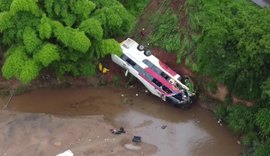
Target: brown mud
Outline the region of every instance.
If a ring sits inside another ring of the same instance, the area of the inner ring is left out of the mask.
[[[53,115],[30,115],[30,117],[19,115],[18,117],[6,116],[6,119],[0,120],[0,148],[0,154],[6,153],[10,153],[15,155],[21,151],[26,152],[27,147],[35,155],[48,155],[44,153],[54,154],[57,152],[62,152],[66,149],[71,149],[76,155],[92,155],[86,153],[93,153],[96,155],[149,155],[162,156],[166,155],[175,156],[217,156],[237,156],[241,151],[241,146],[237,144],[237,138],[232,135],[225,127],[219,125],[210,111],[201,108],[198,104],[194,104],[189,110],[183,110],[175,108],[157,98],[149,93],[145,93],[145,91],[142,87],[125,89],[112,87],[88,87],[86,88],[52,89],[38,89],[19,96],[15,96],[11,101],[7,110],[11,112],[44,113]],[[138,135],[142,137],[143,144],[139,145],[142,149],[138,151],[131,151],[123,147],[125,142],[130,142],[133,135]],[[109,129],[114,127],[118,128],[122,126],[125,128],[128,133],[117,136],[110,133]],[[87,143],[89,139],[96,138],[91,143]],[[107,140],[112,140],[115,138],[114,142]],[[83,141],[78,143],[78,139]],[[161,128],[166,125],[165,129]]]

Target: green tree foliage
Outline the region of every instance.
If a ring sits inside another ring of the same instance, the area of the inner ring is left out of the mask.
[[[96,56],[97,58],[101,58],[105,56],[113,51],[115,54],[120,56],[121,54],[121,49],[118,45],[118,44],[115,40],[109,39],[105,40],[104,40],[98,43],[96,49]]]
[[[227,116],[226,121],[231,129],[235,132],[242,133],[242,140],[245,145],[253,145],[255,148],[254,156],[268,156],[270,152],[269,142],[270,130],[270,115],[269,111],[270,105],[270,75],[269,71],[270,63],[270,29],[269,25],[270,21],[270,8],[259,8],[250,1],[244,0],[232,1],[234,0],[218,0],[214,1],[192,0],[187,0],[186,4],[188,15],[188,26],[187,31],[191,31],[191,35],[196,37],[190,41],[196,46],[192,54],[196,59],[192,61],[197,65],[199,73],[212,77],[216,80],[227,85],[234,95],[247,99],[254,99],[256,106],[249,108],[240,105],[227,107],[226,111],[218,107],[216,111],[218,116]]]
[[[256,148],[254,155],[255,156],[269,156],[270,150],[270,143],[266,144],[263,144]]]
[[[25,46],[26,50],[28,53],[32,53],[41,43],[41,40],[38,38],[36,33],[35,30],[29,27],[26,27],[23,33],[23,42]]]
[[[58,48],[57,46],[49,43],[45,45],[44,45],[40,51],[34,56],[38,58],[36,60],[41,62],[41,64],[45,67],[46,67],[54,61],[56,61],[60,59]]]
[[[52,28],[49,22],[48,17],[47,19],[45,15],[44,17],[41,18],[41,21],[39,27],[38,25],[38,30],[40,39],[49,39],[51,36],[52,32]]]
[[[260,94],[260,86],[270,75],[268,71],[270,64],[269,56],[270,58],[270,29],[269,25],[270,21],[270,8],[262,9],[254,5],[250,1],[242,0],[236,1],[230,0],[224,1],[220,0],[214,1],[201,1],[188,0],[187,4],[190,8],[189,13],[189,25],[195,35],[196,34],[200,33],[201,35],[198,40],[194,41],[196,44],[195,54],[196,58],[196,63],[200,73],[213,76],[220,82],[229,86],[234,94],[240,97],[251,99],[259,98]]]
[[[22,70],[20,74],[19,78],[22,82],[22,83],[26,84],[30,82],[34,79],[39,75],[40,67],[34,60],[27,60],[22,68]]]
[[[115,0],[115,3],[112,3],[111,6],[107,4],[109,2],[107,1],[99,1],[100,5],[108,5],[108,7],[97,8],[97,10],[94,14],[94,18],[98,20],[102,25],[104,32],[104,37],[110,36],[114,36],[125,35],[125,33],[129,31],[133,26],[135,24],[131,21],[134,21],[134,17],[118,2],[117,4]]]
[[[270,110],[269,110],[265,108],[260,110],[256,113],[256,118],[255,122],[260,129],[262,133],[263,136],[270,136]]]
[[[261,97],[264,101],[265,102],[269,104],[269,108],[270,106],[270,76],[266,81],[265,80],[261,86],[262,92]]]
[[[227,108],[228,114],[226,121],[228,122],[228,126],[233,132],[237,133],[241,133],[250,131],[254,126],[252,122],[251,122],[253,118],[253,114],[251,110],[251,109],[248,108],[242,105],[236,105],[234,106],[230,106]]]
[[[226,105],[224,104],[216,104],[218,105],[214,108],[214,112],[217,118],[220,119],[225,119],[227,115],[228,112],[227,111]]]
[[[42,1],[34,0],[1,0],[0,5],[0,43],[11,48],[7,52],[4,64],[2,68],[3,75],[7,80],[13,77],[20,80],[24,83],[28,83],[37,77],[43,68],[48,68],[52,69],[59,75],[69,73],[75,76],[95,75],[96,63],[98,59],[112,53],[119,54],[121,50],[118,42],[112,38],[127,34],[134,24],[134,17],[116,0],[108,0],[104,1],[94,0],[46,0]]]
[[[18,12],[23,11],[30,12],[34,15],[38,16],[40,13],[39,9],[37,4],[38,0],[13,0],[10,6],[10,12],[13,16],[14,15]]]
[[[149,2],[149,0],[135,0],[137,1],[131,0],[119,0],[129,11],[130,12],[135,16],[140,15],[146,6]]]
[[[9,10],[10,6],[12,1],[10,0],[1,0],[0,3],[0,12],[7,11]]]
[[[0,32],[1,32],[11,27],[12,25],[11,21],[10,23],[11,16],[7,13],[9,12],[1,12],[0,15]]]
[[[79,29],[85,32],[91,39],[100,40],[102,39],[103,35],[103,29],[100,22],[98,20],[94,19],[88,19],[86,20],[81,22],[80,27],[79,25]]]
[[[21,46],[17,46],[19,47],[11,47],[8,51],[9,56],[8,57],[6,60],[6,61],[2,68],[3,76],[8,79],[12,78],[13,77],[19,78],[20,75],[22,71],[22,69],[25,64],[25,63],[28,59],[27,54],[26,56],[25,48]]]

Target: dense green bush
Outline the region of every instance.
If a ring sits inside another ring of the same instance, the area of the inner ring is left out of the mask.
[[[235,1],[231,0],[225,1],[220,0],[214,1],[205,1],[201,0],[197,1],[191,0],[187,0],[189,28],[193,30],[193,34],[201,34],[198,40],[194,41],[196,45],[194,53],[196,57],[196,63],[198,67],[198,71],[203,74],[212,76],[220,82],[228,85],[233,93],[239,97],[242,97],[248,99],[254,99],[259,97],[261,92],[260,85],[270,76],[268,69],[270,62],[268,58],[270,57],[270,27],[268,26],[270,22],[270,8],[262,9],[254,5],[250,1],[244,0]],[[246,89],[242,89],[244,85]]]
[[[228,112],[227,111],[227,106],[225,104],[221,103],[219,103],[219,105],[218,103],[214,109],[215,116],[219,119],[221,119],[225,120],[227,116]]]
[[[256,114],[256,117],[255,122],[260,129],[261,132],[264,137],[270,136],[270,110],[265,108],[264,109],[260,109]]]
[[[270,150],[270,143],[266,144],[263,144],[259,146],[256,148],[254,156],[269,156]]]
[[[228,114],[228,115],[226,119],[228,126],[233,132],[238,133],[242,133],[247,132],[253,129],[254,127],[254,125],[252,121],[254,117],[252,112],[251,109],[248,108],[242,105],[233,105],[235,106],[230,106],[227,108]]]
[[[121,3],[116,0],[108,0],[104,1],[94,0],[46,0],[42,1],[34,0],[1,0],[0,5],[0,40],[1,44],[11,48],[7,51],[4,64],[2,68],[3,76],[7,79],[14,77],[20,80],[24,83],[28,83],[37,77],[43,68],[49,68],[55,71],[59,75],[69,73],[75,76],[86,75],[95,75],[95,65],[98,59],[112,53],[119,54],[121,49],[118,42],[112,38],[124,35],[129,32],[134,24],[134,17],[125,9]]]
[[[137,1],[133,0],[119,0],[125,7],[130,12],[135,16],[136,16],[140,15],[146,6],[148,4],[150,0],[135,0]]]

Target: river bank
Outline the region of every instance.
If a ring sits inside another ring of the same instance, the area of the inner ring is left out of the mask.
[[[16,118],[1,121],[1,144],[6,144],[5,148],[1,148],[1,153],[12,151],[20,151],[27,148],[34,152],[34,147],[43,153],[50,152],[54,153],[63,151],[65,149],[70,149],[75,152],[75,155],[81,155],[76,152],[96,152],[96,155],[137,155],[152,155],[159,156],[166,155],[199,156],[228,156],[226,155],[236,156],[242,151],[241,147],[237,142],[237,138],[230,133],[227,128],[219,125],[211,112],[201,108],[197,103],[189,110],[176,109],[166,103],[146,92],[139,87],[125,88],[104,86],[106,87],[79,87],[56,89],[43,88],[34,90],[18,96],[14,96],[9,105],[7,111],[13,113],[42,113],[41,117],[38,115],[28,118],[23,115]],[[133,151],[125,148],[123,142],[130,142],[133,135],[137,135],[141,136],[144,143],[140,145],[141,150]],[[68,144],[76,141],[81,138],[97,138],[98,136],[101,138],[88,144],[84,142],[75,147]],[[21,146],[13,146],[11,142],[20,142],[25,139],[23,133],[33,140],[40,138],[34,144],[21,144]],[[114,128],[118,129],[120,127],[124,127],[128,133],[117,136],[110,133],[109,129]],[[11,134],[6,133],[11,130],[8,127],[19,130]],[[15,138],[10,142],[7,142],[7,136]],[[106,141],[114,138],[118,139],[114,142]],[[45,138],[50,138],[49,140],[41,141]],[[58,146],[61,141],[61,148]],[[40,137],[45,133],[45,137]],[[18,123],[13,125],[9,123]],[[50,125],[51,121],[54,126]],[[30,128],[34,125],[34,129]],[[162,126],[166,126],[163,130]]]

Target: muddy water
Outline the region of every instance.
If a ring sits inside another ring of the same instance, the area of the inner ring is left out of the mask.
[[[103,115],[106,120],[118,127],[123,126],[127,131],[131,131],[135,134],[141,136],[144,142],[158,146],[158,151],[153,155],[160,156],[232,156],[236,156],[242,151],[241,146],[237,144],[236,139],[226,128],[218,125],[213,117],[212,113],[199,107],[198,105],[194,105],[190,110],[184,110],[176,109],[155,97],[136,88],[131,89],[107,88],[84,88],[62,89],[40,89],[27,93],[23,95],[14,97],[9,105],[8,109],[12,111],[27,112],[36,112],[63,115],[75,116],[80,115]]]

